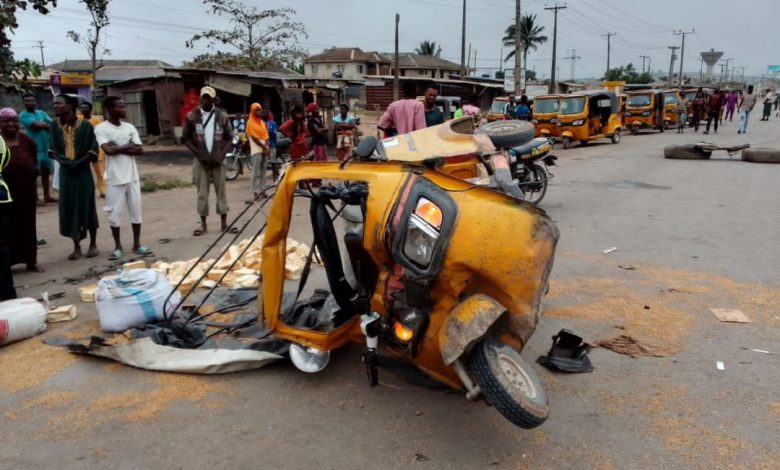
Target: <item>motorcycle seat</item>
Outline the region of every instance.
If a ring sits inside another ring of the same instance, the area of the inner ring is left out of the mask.
[[[547,152],[552,149],[548,139],[542,137],[540,138],[536,138],[520,146],[514,147],[509,151],[521,159],[535,157]],[[550,148],[543,148],[546,146]]]

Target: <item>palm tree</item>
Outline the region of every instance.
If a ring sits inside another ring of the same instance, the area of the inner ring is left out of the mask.
[[[544,43],[548,40],[547,36],[542,34],[545,28],[535,23],[537,15],[528,15],[522,16],[521,27],[521,48],[523,52],[523,63],[525,66],[528,51],[537,49],[539,45]],[[503,40],[503,46],[513,48],[506,56],[505,61],[509,61],[515,54],[514,48],[515,44],[516,29],[515,24],[511,24],[506,30]]]
[[[419,47],[414,51],[418,54],[423,55],[427,55],[431,56],[440,57],[442,51],[441,46],[437,46],[436,41],[430,41],[426,40],[421,42]]]

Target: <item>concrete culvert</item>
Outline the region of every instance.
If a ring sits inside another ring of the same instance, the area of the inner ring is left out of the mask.
[[[664,148],[664,157],[668,159],[695,160],[700,160],[709,159],[713,155],[711,151],[704,150],[696,145],[691,144],[689,145],[669,145]]]
[[[742,160],[749,162],[762,163],[780,163],[780,149],[766,148],[749,148],[742,151]]]

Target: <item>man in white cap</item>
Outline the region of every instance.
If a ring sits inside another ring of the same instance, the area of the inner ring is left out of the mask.
[[[217,197],[216,212],[221,216],[221,230],[227,230],[227,213],[229,209],[226,196],[224,156],[232,139],[232,129],[229,118],[225,112],[214,105],[216,91],[211,86],[206,86],[201,89],[200,96],[201,106],[188,114],[184,123],[182,139],[183,143],[193,154],[195,158],[193,170],[193,183],[196,187],[198,192],[197,209],[201,219],[201,226],[192,233],[198,237],[207,231],[207,217],[209,213],[209,206],[208,201],[210,186],[213,183]]]

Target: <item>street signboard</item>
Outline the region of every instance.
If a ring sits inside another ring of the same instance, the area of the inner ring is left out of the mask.
[[[772,75],[780,75],[780,65],[769,65],[767,70],[767,74]]]
[[[504,90],[513,94],[515,85],[514,82],[514,70],[510,69],[504,70]]]

